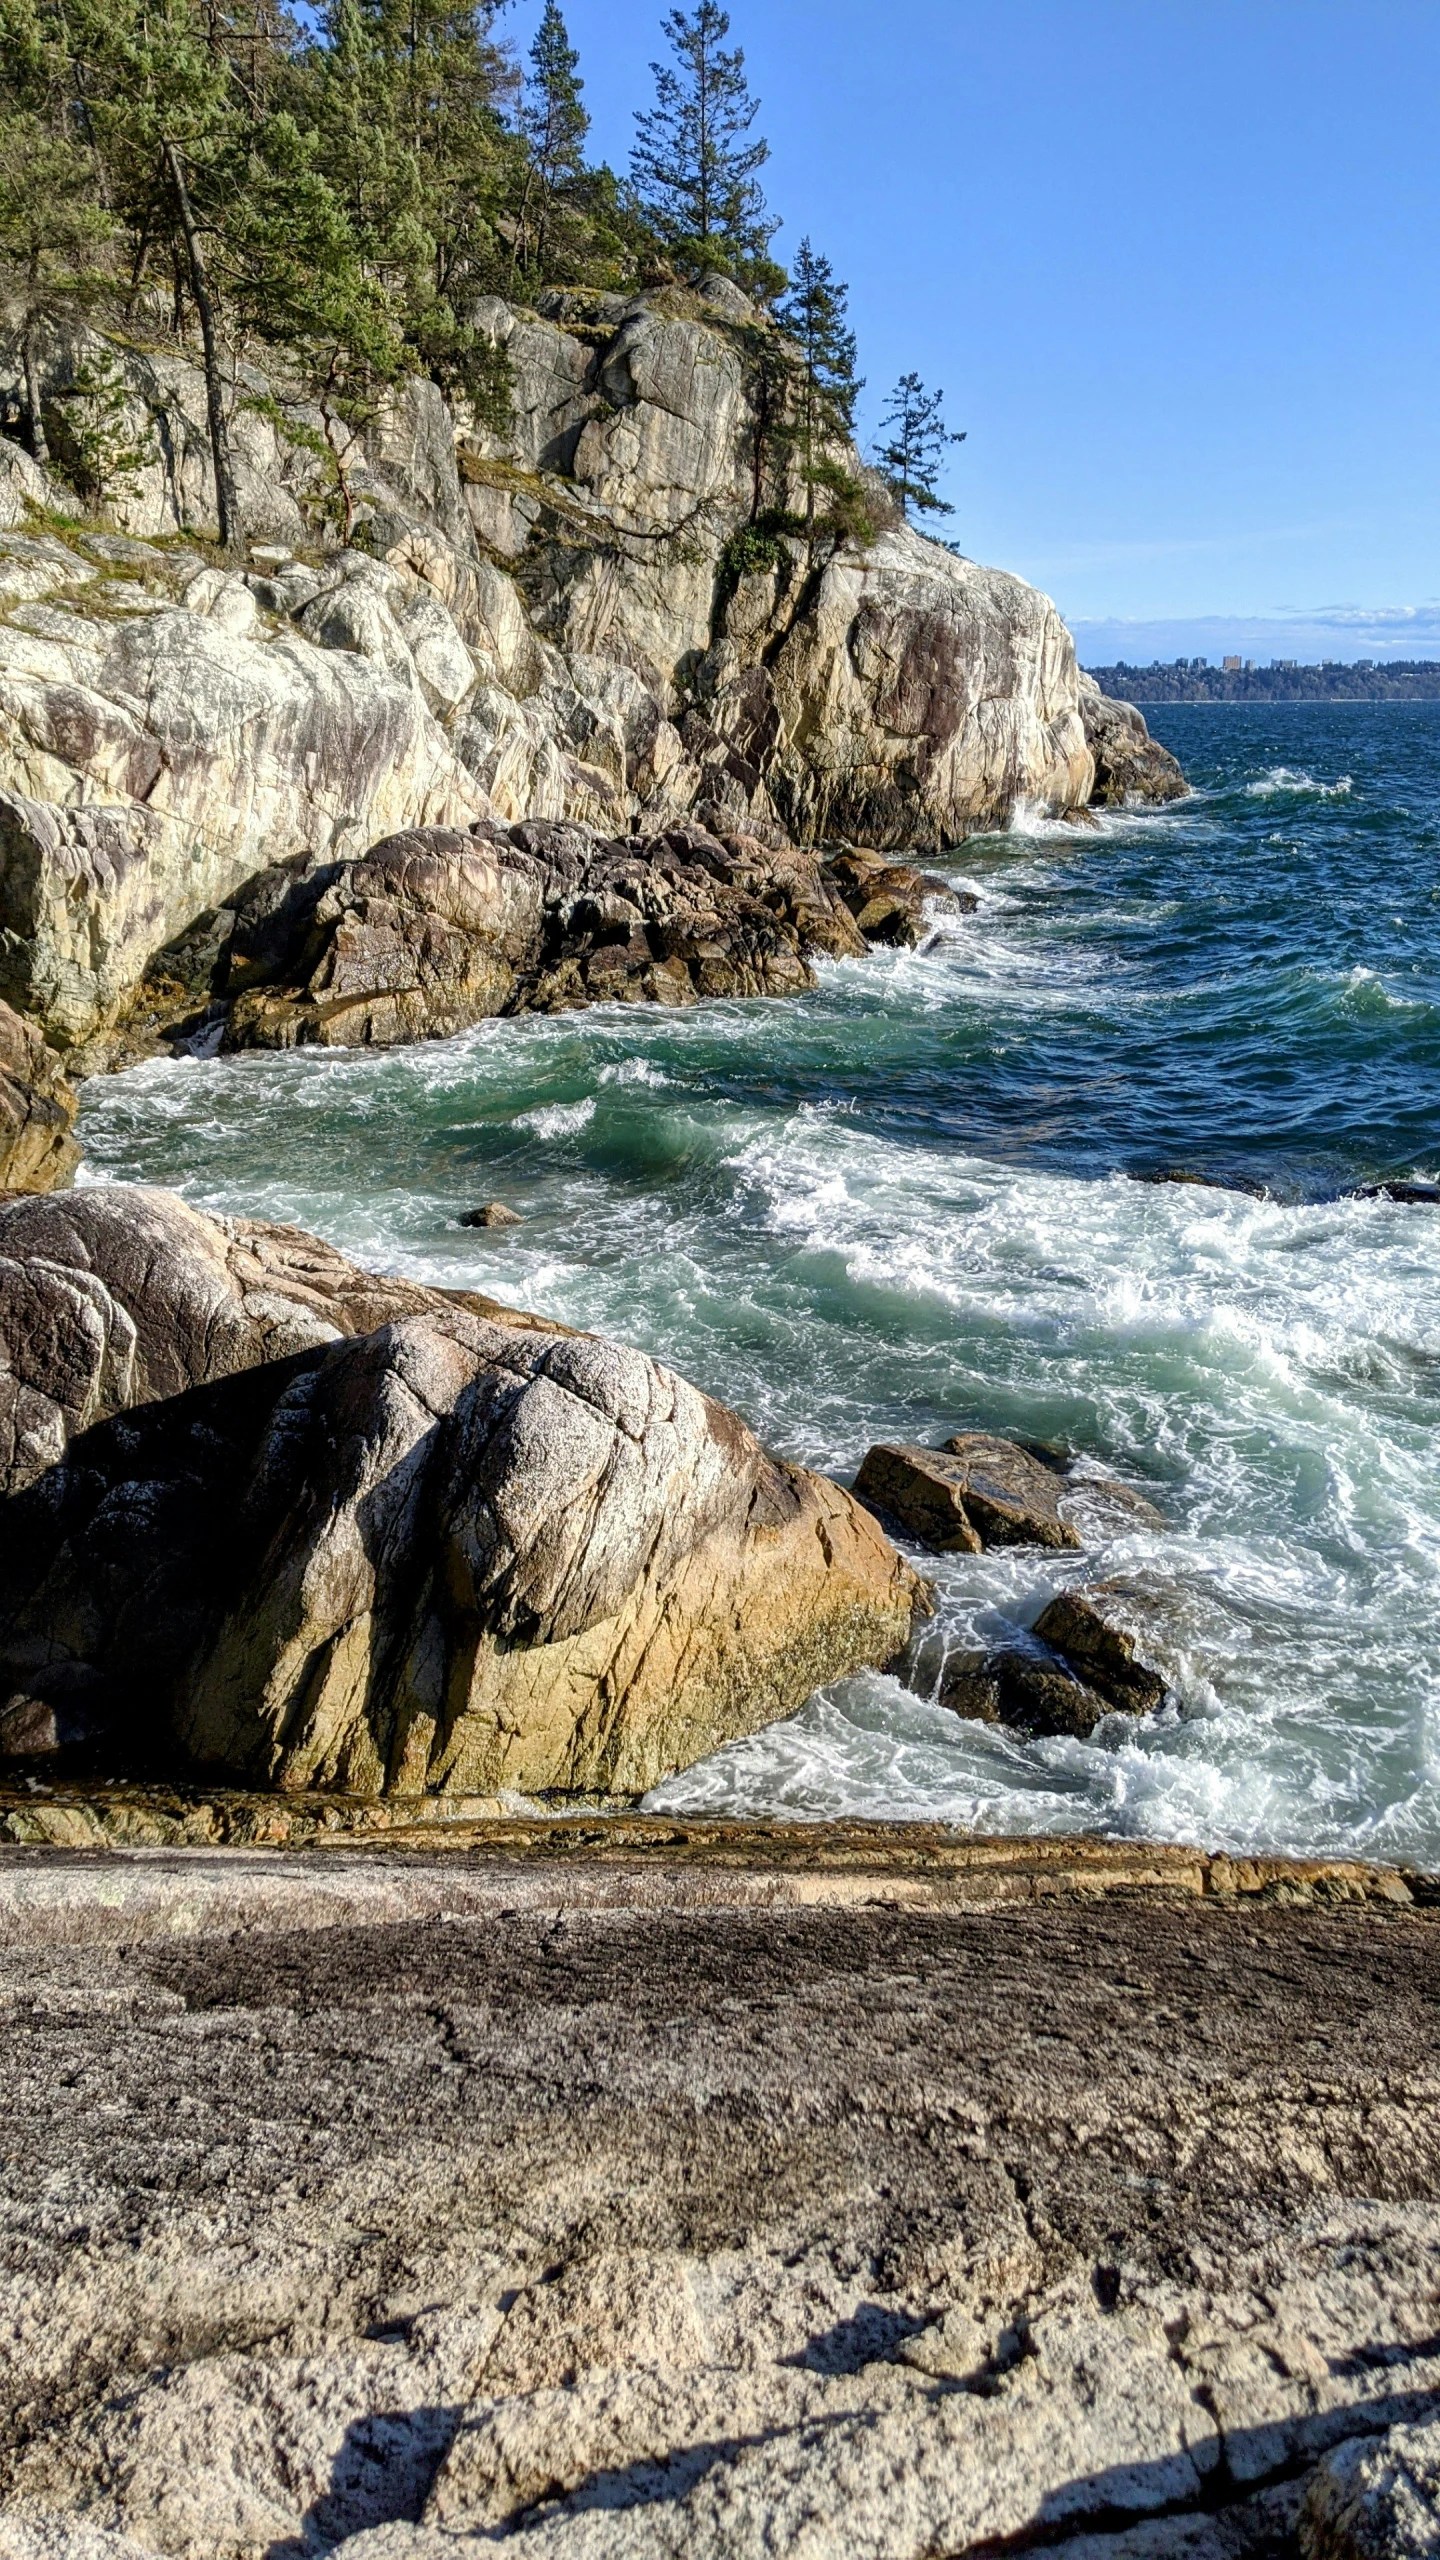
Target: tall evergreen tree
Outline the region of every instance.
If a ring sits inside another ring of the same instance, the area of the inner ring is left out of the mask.
[[[797,440],[806,493],[807,524],[813,528],[817,486],[836,487],[837,478],[849,479],[831,448],[851,438],[855,402],[864,383],[856,376],[856,339],[847,322],[848,288],[836,280],[830,261],[814,252],[808,236],[800,243],[787,296],[776,313],[782,330],[793,340],[801,356]]]
[[[928,391],[916,372],[901,377],[879,426],[882,441],[877,448],[877,459],[907,515],[912,521],[914,513],[951,515],[954,508],[938,494],[936,483],[948,445],[965,441],[965,431],[948,431],[943,420],[943,391]]]
[[[49,128],[40,114],[23,109],[0,117],[0,267],[7,271],[18,308],[25,436],[33,458],[43,467],[50,461],[39,382],[37,336],[43,324],[93,300],[105,279],[101,259],[113,228],[112,218],[97,200],[98,170],[93,152]]]
[[[519,121],[529,155],[516,239],[516,258],[542,274],[556,199],[579,188],[585,174],[584,148],[591,120],[583,104],[578,52],[572,47],[557,0],[548,0],[530,54],[530,71]]]
[[[769,243],[778,225],[768,214],[757,174],[770,157],[765,140],[749,138],[759,107],[746,82],[743,50],[725,50],[730,18],[715,0],[700,0],[692,13],[674,7],[662,23],[674,57],[674,66],[652,63],[656,105],[638,114],[630,167],[637,192],[663,240],[694,265],[766,282]]]

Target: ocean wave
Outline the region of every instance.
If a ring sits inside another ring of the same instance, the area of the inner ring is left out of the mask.
[[[1349,797],[1354,789],[1353,776],[1344,773],[1331,783],[1322,782],[1306,770],[1279,765],[1269,769],[1246,786],[1249,796],[1263,799],[1281,796],[1332,799]]]
[[[516,1115],[512,1126],[532,1130],[541,1137],[551,1139],[577,1133],[594,1118],[597,1108],[596,1097],[590,1096],[571,1103],[560,1103],[538,1107]]]

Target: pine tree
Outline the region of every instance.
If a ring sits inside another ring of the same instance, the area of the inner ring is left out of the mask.
[[[309,448],[323,467],[320,513],[349,545],[356,533],[357,503],[352,467],[390,391],[417,369],[417,357],[403,336],[398,312],[380,282],[368,273],[345,208],[318,165],[320,139],[283,110],[259,123],[236,178],[233,216],[227,240],[235,315],[245,333],[284,353],[288,398],[257,401],[291,442]],[[297,401],[320,412],[319,432],[294,414]]]
[[[781,328],[801,352],[801,372],[798,400],[798,446],[806,493],[807,526],[814,529],[816,486],[827,486],[837,495],[840,481],[850,486],[851,476],[828,448],[850,440],[855,403],[863,384],[855,373],[856,338],[847,324],[848,288],[836,281],[830,261],[814,252],[808,236],[799,245],[788,295],[776,314]]]
[[[917,372],[903,376],[891,396],[890,405],[880,424],[880,436],[890,439],[877,447],[877,460],[909,519],[913,512],[951,515],[955,509],[937,493],[936,484],[948,444],[965,441],[964,431],[948,431],[943,422],[943,391],[927,391]]]
[[[582,103],[578,53],[572,48],[557,0],[548,0],[530,55],[531,70],[519,121],[528,149],[528,163],[516,238],[516,256],[535,272],[544,274],[546,249],[556,200],[580,187],[585,175],[584,148],[591,121]]]
[[[40,114],[23,109],[0,117],[0,267],[8,271],[18,307],[24,427],[32,457],[44,468],[50,460],[40,389],[37,338],[41,326],[92,300],[104,281],[101,258],[114,226],[108,212],[97,201],[97,169],[93,153],[50,129]]]
[[[652,63],[656,103],[649,112],[637,112],[631,169],[636,191],[662,239],[697,268],[723,271],[768,287],[776,278],[766,252],[778,224],[768,216],[757,174],[770,156],[764,139],[747,140],[759,109],[745,79],[743,51],[723,49],[730,22],[715,0],[701,0],[691,14],[673,8],[662,23],[678,68]]]

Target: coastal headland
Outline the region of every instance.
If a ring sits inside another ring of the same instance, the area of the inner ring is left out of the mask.
[[[317,528],[318,431],[260,376],[233,420],[245,546],[220,548],[205,376],[193,353],[66,323],[15,337],[13,396],[56,407],[105,366],[139,462],[102,523],[10,440],[0,442],[0,1915],[7,2060],[0,2560],[423,2559],[518,2535],[539,2555],[1068,2553],[1070,2560],[1376,2560],[1432,2495],[1440,2122],[1433,2064],[1435,1887],[1418,1872],[877,1826],[672,1825],[633,1811],[654,1784],[852,1671],[902,1665],[927,1624],[926,1556],[1029,1544],[1084,1555],[1100,1514],[1166,1526],[1139,1488],[1041,1446],[956,1430],[942,1450],[876,1441],[858,1493],[785,1459],[659,1360],[490,1296],[377,1273],[293,1224],[206,1212],[160,1188],[76,1181],[76,1082],[150,1057],[395,1047],[531,1013],[801,996],[819,967],[965,930],[964,900],[922,866],[979,828],[1175,800],[1185,779],[1136,711],[1090,684],[1047,597],[924,538],[842,438],[831,460],[869,513],[816,526],[795,438],[771,437],[773,323],[732,281],[487,298],[480,321],[504,364],[504,414],[416,381],[376,412],[347,465],[344,541]],[[937,1667],[937,1700],[1012,1733],[1079,1736],[1164,1694],[1130,1601],[1112,1582],[1070,1594],[1048,1637]]]

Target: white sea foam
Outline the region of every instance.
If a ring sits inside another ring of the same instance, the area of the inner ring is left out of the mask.
[[[529,1128],[542,1138],[551,1139],[577,1134],[593,1119],[597,1108],[596,1097],[590,1096],[568,1104],[557,1104],[539,1107],[517,1115],[513,1125],[517,1128]]]
[[[600,1072],[600,1083],[624,1086],[645,1086],[657,1089],[667,1087],[671,1080],[653,1061],[641,1056],[633,1056],[603,1067]]]
[[[1353,777],[1344,773],[1331,782],[1321,781],[1304,769],[1277,765],[1245,786],[1250,796],[1263,799],[1281,796],[1328,799],[1348,797],[1354,789]]]

